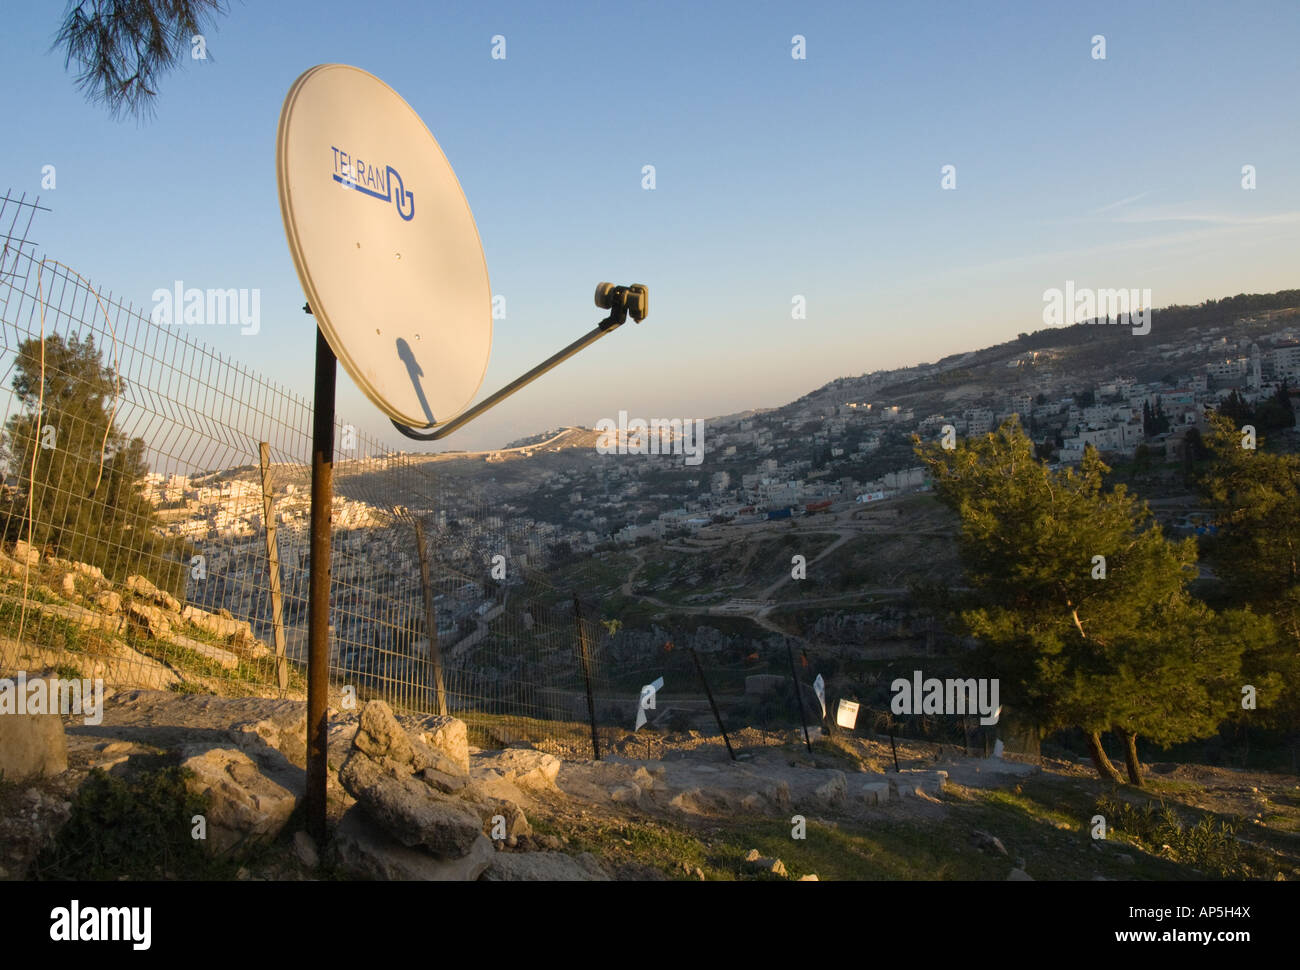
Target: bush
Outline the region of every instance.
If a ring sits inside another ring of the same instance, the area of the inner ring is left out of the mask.
[[[207,812],[205,799],[187,789],[188,770],[174,765],[143,772],[128,782],[108,774],[101,769],[94,770],[77,793],[68,822],[60,830],[55,840],[41,851],[35,863],[33,877],[48,880],[115,880],[123,876],[138,879],[207,879],[229,877],[228,864],[210,858],[200,841],[192,838],[192,817]]]
[[[1148,802],[1140,808],[1108,795],[1098,799],[1095,811],[1105,817],[1110,831],[1119,831],[1133,838],[1143,848],[1154,855],[1162,852],[1165,845],[1169,846],[1175,860],[1206,871],[1222,878],[1242,878],[1248,874],[1242,868],[1241,847],[1236,838],[1238,823],[1224,820],[1216,821],[1208,815],[1191,825],[1185,823],[1174,809],[1163,802]]]

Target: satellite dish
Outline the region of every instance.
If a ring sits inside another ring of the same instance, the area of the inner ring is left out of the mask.
[[[291,255],[314,317],[335,355],[368,398],[395,422],[424,428],[447,420],[467,408],[481,385],[490,355],[492,326],[490,285],[478,232],[460,184],[434,137],[413,109],[385,83],[369,73],[348,65],[326,64],[309,69],[294,82],[282,106],[277,139],[277,171],[280,205]]]

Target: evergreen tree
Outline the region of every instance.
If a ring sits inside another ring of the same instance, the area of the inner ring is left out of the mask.
[[[1014,422],[1007,421],[995,433],[963,442],[952,452],[916,441],[916,452],[934,477],[936,495],[960,515],[959,549],[972,593],[958,611],[962,627],[980,641],[980,656],[1004,683],[1003,696],[1033,716],[1046,731],[1075,725],[1083,730],[1099,776],[1119,780],[1102,747],[1100,734],[1113,728],[1125,742],[1130,781],[1142,784],[1135,746],[1140,733],[1164,744],[1208,735],[1232,712],[1245,640],[1260,633],[1260,619],[1240,610],[1222,618],[1191,598],[1185,587],[1196,572],[1195,540],[1175,544],[1165,539],[1146,507],[1120,487],[1104,489],[1105,464],[1090,446],[1078,468],[1055,473],[1033,455],[1032,444]]]
[[[82,0],[69,4],[53,46],[64,50],[67,66],[77,63],[77,84],[90,100],[104,103],[113,115],[129,114],[139,118],[150,112],[160,76],[192,58],[194,36],[208,33],[218,14],[226,12],[222,0]]]
[[[1237,389],[1233,389],[1228,396],[1221,402],[1218,413],[1233,420],[1235,427],[1239,428],[1248,423],[1252,423],[1254,416],[1254,410],[1244,399]]]
[[[1202,492],[1215,509],[1217,534],[1205,543],[1227,603],[1253,606],[1275,618],[1275,637],[1255,642],[1245,655],[1244,683],[1256,686],[1260,708],[1273,708],[1269,722],[1291,730],[1300,729],[1300,455],[1269,453],[1258,440],[1256,449],[1243,448],[1241,435],[1228,417],[1213,415],[1213,430],[1207,441],[1213,462],[1200,481]]]
[[[129,573],[139,573],[179,595],[183,588],[183,573],[177,560],[184,544],[164,538],[152,506],[140,492],[138,481],[148,472],[143,439],[125,437],[111,420],[114,403],[118,398],[115,372],[103,365],[91,334],[81,339],[50,335],[43,343],[34,337],[19,344],[12,386],[25,408],[6,422],[8,471],[18,482],[16,493],[0,510],[6,540],[27,539],[57,555],[99,566],[109,578],[121,583]],[[29,531],[28,504],[32,511]]]

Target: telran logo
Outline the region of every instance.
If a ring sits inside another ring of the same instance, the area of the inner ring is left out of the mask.
[[[400,217],[405,221],[410,221],[414,215],[414,193],[405,190],[401,176],[393,166],[368,165],[362,159],[353,157],[335,146],[331,146],[334,156],[333,180],[346,187],[352,188],[366,195],[387,202],[392,200]]]
[[[620,411],[617,426],[612,419],[603,418],[596,423],[595,430],[600,433],[596,443],[598,454],[685,455],[684,463],[689,466],[700,465],[703,459],[704,419],[652,419],[648,422],[639,418],[628,420],[627,411]]]
[[[131,941],[135,950],[149,950],[151,943],[151,907],[80,907],[79,900],[73,899],[68,907],[55,907],[51,913],[50,940],[61,942],[94,941]]]

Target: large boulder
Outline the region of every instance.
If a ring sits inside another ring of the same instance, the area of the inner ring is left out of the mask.
[[[336,866],[352,878],[399,881],[470,881],[478,879],[498,855],[489,839],[479,833],[465,853],[458,858],[439,860],[423,850],[402,845],[369,819],[359,804],[345,812],[330,844]]]
[[[190,788],[208,799],[209,805],[206,814],[208,846],[213,852],[222,854],[274,839],[285,826],[297,803],[297,795],[264,775],[253,760],[243,752],[232,748],[203,748],[188,746],[183,751],[182,765],[195,773],[189,781]]]
[[[59,774],[67,769],[67,749],[62,720],[58,713],[37,714],[17,713],[17,708],[8,711],[8,705],[16,702],[17,685],[10,681],[0,681],[0,692],[8,693],[8,698],[0,697],[0,729],[0,779],[11,783],[35,777]],[[28,689],[38,679],[29,677],[27,683]]]
[[[379,701],[371,701],[366,704],[361,713],[358,729],[353,740],[354,748],[373,759],[381,761],[387,760],[403,766],[411,765],[415,756],[411,740],[386,703]]]
[[[461,773],[469,773],[469,761],[467,733],[464,721],[446,715],[430,715],[415,723],[413,731],[424,743],[439,751],[457,765]]]
[[[486,762],[489,767],[500,774],[504,779],[521,788],[544,792],[557,790],[556,781],[562,763],[552,755],[536,750],[516,748],[511,748],[500,752]]]
[[[438,858],[458,858],[468,853],[482,833],[482,820],[467,804],[448,798],[414,775],[398,770],[392,770],[393,762],[374,759],[358,746],[340,771],[339,781],[364,809],[369,817],[405,846],[423,846]]]
[[[462,762],[459,746],[455,744],[457,734],[464,739],[465,731],[463,722],[448,718],[439,719],[459,724],[459,733],[450,725],[440,725],[438,730],[421,732],[414,737],[399,723],[388,705],[381,701],[369,701],[363,709],[353,742],[354,748],[375,760],[387,763],[391,771],[402,769],[424,774],[427,782],[442,791],[454,791],[463,786],[468,774],[467,748]],[[436,746],[425,738],[434,742],[445,743],[447,747]]]

